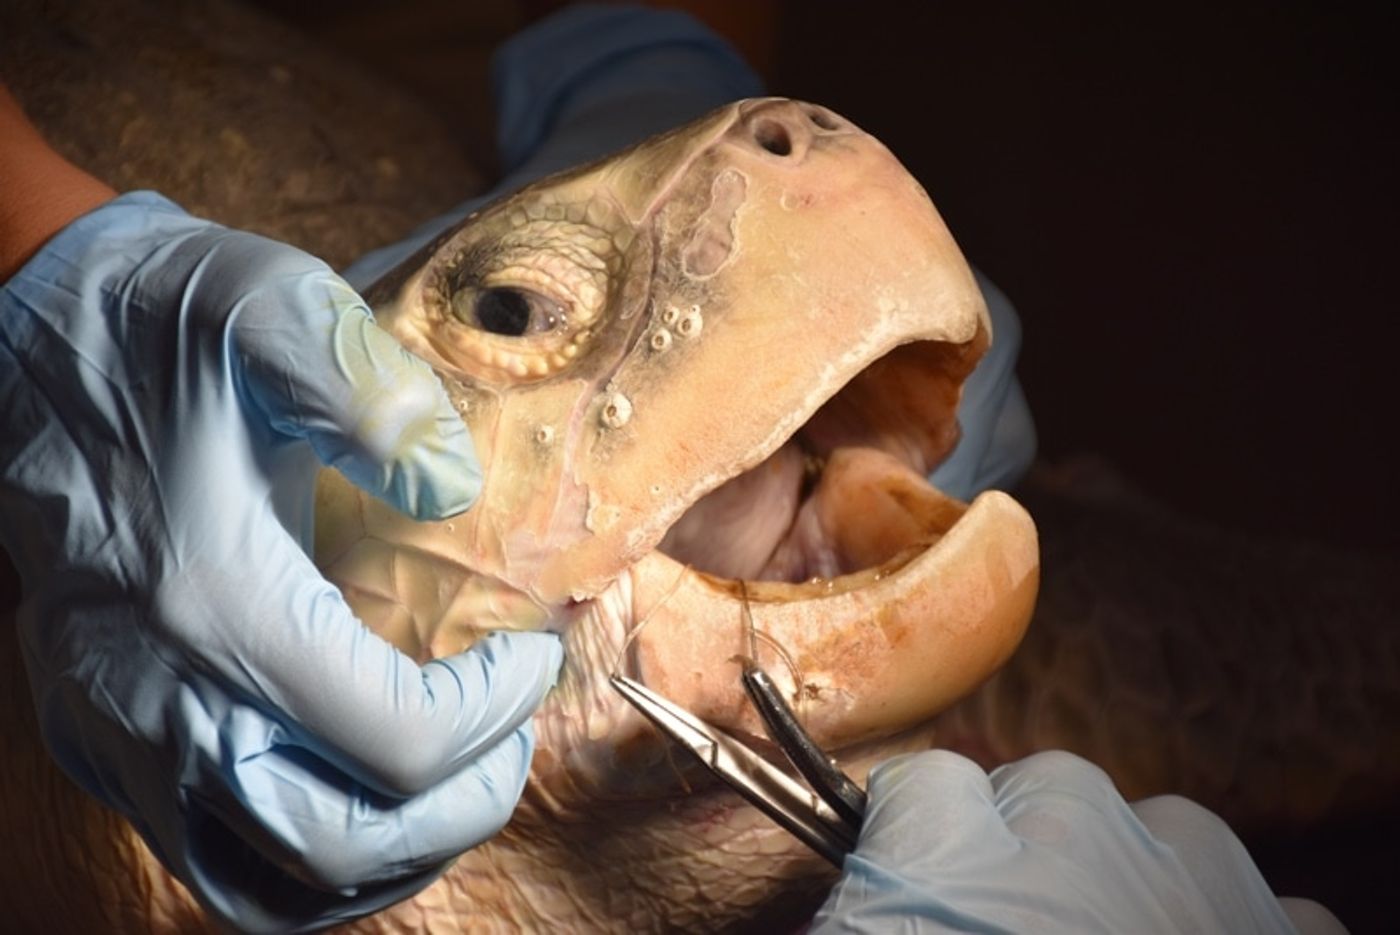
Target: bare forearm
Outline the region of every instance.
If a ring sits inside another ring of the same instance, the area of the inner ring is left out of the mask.
[[[114,197],[115,193],[110,187],[70,163],[48,145],[4,85],[0,83],[0,282],[7,280],[50,238],[70,222]]]

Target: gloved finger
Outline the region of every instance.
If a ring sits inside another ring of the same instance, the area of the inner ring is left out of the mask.
[[[204,681],[197,689],[202,701],[190,724],[195,756],[182,770],[183,822],[152,841],[158,852],[175,857],[179,873],[204,905],[242,931],[288,932],[321,927],[367,914],[409,897],[431,883],[454,857],[494,835],[508,821],[527,775],[533,748],[533,729],[528,722],[443,783],[410,800],[387,798],[353,781],[307,749],[290,742],[283,726]]]
[[[1011,931],[997,920],[1002,907],[987,904],[995,895],[984,881],[999,878],[1016,855],[1018,843],[1001,820],[986,773],[972,761],[948,751],[936,750],[891,759],[873,769],[868,780],[869,806],[856,851],[846,857],[842,875],[814,921],[813,931],[947,930],[993,932]]]
[[[1286,918],[1242,846],[1220,819],[1189,800],[1168,796],[1129,807],[1105,772],[1095,765],[1069,753],[1054,751],[1035,755],[993,772],[992,781],[1007,827],[1032,848],[1054,855],[1060,892],[1086,894],[1109,890],[1130,901],[1145,930],[1177,930],[1186,927],[1184,919],[1191,917],[1208,930],[1239,930],[1240,920],[1249,920],[1246,931],[1288,931]]]
[[[352,897],[362,887],[430,871],[498,833],[510,819],[527,778],[534,746],[533,726],[527,722],[464,767],[418,795],[404,799],[383,796],[354,782],[303,747],[283,744],[233,762],[226,796],[219,789],[203,799],[204,807],[271,862],[316,889]]]
[[[863,824],[855,857],[867,858],[885,867],[907,867],[912,875],[937,874],[942,867],[964,869],[969,854],[1004,856],[1016,845],[995,805],[994,794],[986,773],[971,760],[947,750],[933,750],[891,759],[873,769],[868,780],[869,809]]]
[[[372,314],[358,294],[321,261],[286,246],[250,235],[228,233],[212,247],[200,271],[248,270],[245,280],[228,280],[212,273],[198,285],[203,303],[227,311],[226,326],[243,388],[280,433],[309,441],[323,462],[336,467],[354,482],[418,519],[441,518],[466,510],[479,494],[482,473],[468,432],[433,371],[374,323]]]
[[[1019,839],[1022,859],[1003,868],[1002,881],[1013,891],[1053,894],[1054,914],[1067,931],[1114,931],[1113,918],[1132,918],[1142,931],[1175,931],[1190,927],[1183,907],[1197,907],[1190,877],[1165,847],[1140,823],[1103,769],[1066,751],[1047,751],[1001,767],[990,775],[1008,831]]]
[[[554,633],[494,632],[463,653],[419,665],[357,621],[339,593],[285,534],[263,548],[259,591],[249,594],[238,569],[189,561],[178,575],[163,580],[155,596],[155,609],[166,636],[244,698],[285,720],[300,742],[358,780],[385,794],[408,797],[435,785],[527,722],[554,682],[563,658],[561,642]],[[189,607],[217,608],[220,619],[212,623],[189,615]]]
[[[1141,829],[1108,775],[1092,762],[1063,751],[1044,751],[998,768],[990,776],[999,809],[1011,831],[1024,840],[1063,849],[1078,835],[1102,824],[1104,818],[1123,819],[1145,838],[1146,831]]]
[[[339,469],[351,480],[418,519],[442,518],[462,512],[474,503],[482,487],[482,473],[470,433],[431,368],[376,325],[365,305],[343,307],[333,331],[332,348],[339,378],[323,378],[321,385],[333,388],[342,381],[350,395],[338,398],[333,392],[318,418],[305,410],[306,391],[294,400],[308,440],[324,462]]]
[[[1216,815],[1193,801],[1177,795],[1163,795],[1142,800],[1130,806],[1134,813],[1155,838],[1170,846],[1184,856],[1207,855],[1224,851],[1230,859],[1234,859],[1246,853],[1231,829]]]
[[[1198,804],[1180,796],[1166,795],[1139,801],[1131,809],[1157,841],[1169,846],[1175,857],[1223,919],[1256,919],[1255,931],[1287,931],[1284,909],[1276,899],[1241,841],[1223,820]]]
[[[1282,897],[1279,902],[1289,920],[1301,935],[1347,935],[1347,929],[1342,923],[1330,910],[1313,900],[1293,897]]]

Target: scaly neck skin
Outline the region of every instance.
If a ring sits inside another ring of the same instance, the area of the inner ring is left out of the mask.
[[[831,883],[829,868],[794,839],[673,750],[605,681],[615,669],[626,671],[625,642],[635,620],[630,570],[584,609],[586,614],[566,633],[566,664],[558,686],[535,717],[538,743],[528,785],[509,826],[496,837],[462,856],[428,892],[353,927],[356,931],[399,932],[425,923],[491,931],[546,930],[648,931],[660,928],[710,930],[777,910],[800,917],[817,903]]]
[[[0,282],[8,281],[47,241],[75,219],[93,210],[116,196],[114,190],[66,160],[49,145],[25,115],[19,104],[4,85],[0,83]]]

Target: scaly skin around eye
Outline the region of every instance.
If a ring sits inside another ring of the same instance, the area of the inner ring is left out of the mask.
[[[426,276],[422,292],[424,308],[437,324],[435,339],[450,358],[468,358],[463,363],[488,381],[493,376],[510,380],[541,378],[559,372],[573,360],[593,335],[593,326],[607,304],[607,284],[619,254],[607,232],[566,216],[532,218],[524,214],[510,220],[513,228],[488,250],[464,249]]]

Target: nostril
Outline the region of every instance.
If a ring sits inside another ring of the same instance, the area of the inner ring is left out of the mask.
[[[835,119],[827,112],[817,109],[808,110],[808,116],[812,123],[821,129],[829,131],[834,131],[839,129],[839,125]]]
[[[754,138],[761,147],[768,152],[781,157],[789,156],[792,151],[792,140],[786,127],[776,120],[766,119],[758,122],[754,128]]]

